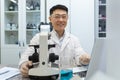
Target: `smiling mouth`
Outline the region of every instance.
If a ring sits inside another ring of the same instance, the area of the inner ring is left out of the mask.
[[[66,26],[63,24],[58,24],[59,28],[60,27]]]

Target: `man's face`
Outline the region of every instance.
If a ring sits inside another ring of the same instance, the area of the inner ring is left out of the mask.
[[[54,11],[53,14],[49,17],[50,21],[51,22],[54,29],[58,32],[64,31],[65,28],[67,24],[68,16],[67,12],[63,10],[59,9],[58,9]]]

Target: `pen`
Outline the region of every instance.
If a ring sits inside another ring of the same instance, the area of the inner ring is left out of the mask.
[[[7,71],[1,72],[0,75],[2,75],[9,72],[9,70]]]

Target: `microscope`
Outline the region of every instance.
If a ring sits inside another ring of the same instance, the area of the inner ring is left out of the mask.
[[[39,26],[41,27],[40,31],[41,29],[39,40],[39,45],[29,45],[29,47],[34,47],[35,52],[30,56],[29,55],[29,60],[33,62],[33,64],[30,68],[28,74],[30,79],[35,80],[59,80],[57,79],[62,80],[70,80],[70,79],[72,76],[72,71],[70,70],[61,70],[57,67],[59,67],[58,64],[56,68],[55,66],[53,67],[52,67],[54,63],[56,60],[60,60],[57,54],[56,56],[55,53],[49,53],[49,49],[54,48],[55,46],[55,44],[48,44],[48,42],[51,38],[51,35],[47,32],[49,32],[50,25],[45,25],[47,24]],[[51,63],[51,66],[48,64]]]
[[[48,50],[53,47],[55,47],[55,45],[54,44],[48,45],[48,39],[49,35],[48,37],[48,32],[40,32],[40,36],[39,43],[40,41],[39,45],[31,45],[29,46],[34,46],[35,52],[35,54],[32,54],[36,57],[30,56],[29,55],[29,60],[32,60],[33,64],[34,62],[38,62],[39,63],[37,67],[32,67],[29,69],[29,73],[28,74],[31,79],[38,80],[56,80],[58,78],[59,74],[59,69],[57,68],[52,67],[48,66],[49,61],[50,62],[55,62],[53,61],[58,60],[58,56],[57,56],[53,53],[52,53],[48,55]],[[37,50],[38,48],[38,52],[37,54]],[[54,59],[53,57],[54,55]],[[50,58],[51,57],[53,58]]]

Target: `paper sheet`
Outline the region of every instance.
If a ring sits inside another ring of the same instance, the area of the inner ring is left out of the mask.
[[[8,67],[4,67],[0,69],[0,80],[5,80],[17,75],[21,73],[20,72],[17,68]]]
[[[87,68],[85,67],[75,67],[71,68],[67,68],[73,71],[73,73],[77,73],[85,71],[87,71]]]

